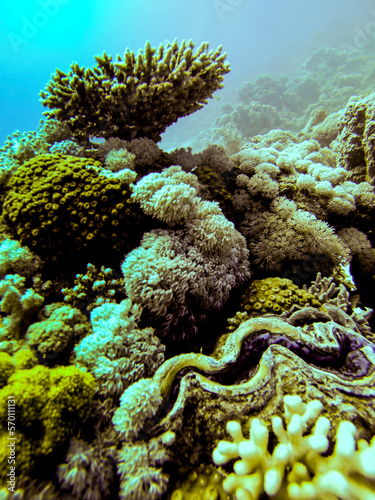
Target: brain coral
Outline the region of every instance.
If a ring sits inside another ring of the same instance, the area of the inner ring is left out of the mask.
[[[63,255],[67,256],[88,249],[96,251],[123,248],[130,231],[134,234],[134,229],[142,217],[142,213],[130,199],[130,188],[121,180],[120,175],[106,174],[100,163],[88,159],[56,154],[54,155],[41,155],[27,162],[18,169],[10,180],[3,207],[3,217],[14,237],[44,258],[56,260]]]

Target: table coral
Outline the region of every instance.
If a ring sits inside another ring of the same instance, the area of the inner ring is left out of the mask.
[[[220,46],[214,51],[208,51],[208,43],[204,43],[193,53],[194,45],[192,41],[183,41],[179,47],[176,40],[153,49],[148,41],[144,50],[140,50],[137,55],[127,49],[122,60],[119,55],[115,63],[105,52],[96,58],[97,65],[92,69],[81,68],[77,63],[73,64],[68,74],[58,70],[41,95],[43,105],[51,109],[45,114],[51,118],[55,118],[68,125],[74,137],[84,142],[91,135],[99,137],[117,137],[128,140],[141,137],[152,139],[156,142],[160,140],[160,134],[180,117],[188,115],[203,107],[214,91],[222,87],[223,76],[230,70]]]
[[[89,159],[55,154],[57,155],[40,155],[21,166],[10,180],[3,207],[3,217],[14,237],[43,257],[55,261],[62,257],[66,258],[73,252],[81,252],[89,248],[98,252],[109,252],[114,249],[125,251],[132,234],[142,218],[142,214],[130,198],[130,190],[126,183],[121,182],[121,177],[105,175],[100,162],[94,162]]]

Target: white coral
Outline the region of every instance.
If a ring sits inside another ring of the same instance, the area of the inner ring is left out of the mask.
[[[329,448],[328,432],[332,423],[325,417],[318,417],[322,410],[322,404],[317,399],[304,404],[299,396],[284,396],[284,419],[287,425],[285,430],[281,417],[275,416],[272,420],[272,429],[279,442],[271,454],[268,450],[269,438],[268,426],[257,419],[252,419],[249,439],[244,438],[240,424],[234,421],[227,422],[227,430],[233,441],[220,441],[213,453],[213,460],[219,466],[234,458],[241,458],[234,465],[234,473],[229,475],[223,484],[225,491],[235,494],[237,500],[257,500],[263,492],[273,497],[280,491],[283,482],[287,481],[287,498],[294,500],[324,500],[328,498],[332,500],[366,500],[375,498],[375,484],[371,480],[375,479],[375,436],[369,445],[364,439],[359,441],[357,450],[355,441],[356,427],[350,422],[341,422],[336,433],[336,443],[333,454],[327,457],[320,456]],[[309,424],[315,420],[315,427],[307,434]]]

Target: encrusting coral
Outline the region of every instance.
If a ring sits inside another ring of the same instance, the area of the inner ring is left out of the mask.
[[[357,430],[353,423],[346,421],[340,423],[335,437],[336,441],[333,453],[328,456],[321,456],[329,449],[330,445],[327,435],[330,429],[331,424],[328,418],[324,416],[317,418],[323,409],[322,403],[316,399],[305,404],[299,396],[284,396],[284,418],[288,428],[284,429],[282,419],[278,416],[272,417],[272,430],[279,442],[270,453],[269,449],[270,441],[268,426],[257,419],[252,419],[249,439],[244,438],[240,424],[235,421],[228,422],[226,429],[234,441],[220,441],[213,453],[213,460],[218,465],[222,465],[234,458],[240,458],[234,465],[234,473],[230,474],[223,484],[225,491],[235,493],[237,499],[246,500],[257,500],[263,492],[275,499],[310,500],[317,499],[365,500],[375,495],[375,436],[370,443],[362,439],[356,444],[355,437]],[[315,422],[314,428],[307,434],[312,422]]]
[[[230,500],[232,496],[224,491],[222,485],[224,477],[218,470],[218,469],[212,466],[201,466],[195,469],[190,469],[186,479],[179,481],[173,490],[168,496],[168,500],[193,500],[197,499],[208,500]],[[181,475],[186,475],[186,471],[181,471]]]
[[[261,280],[252,280],[250,284],[241,295],[241,305],[235,316],[228,319],[228,330],[231,331],[236,329],[242,322],[254,317],[266,314],[272,314],[279,315],[286,311],[290,311],[295,304],[301,307],[306,306],[318,307],[322,304],[308,291],[301,289],[290,280],[274,277]]]
[[[90,135],[101,137],[117,137],[127,140],[143,137],[159,141],[161,133],[179,118],[190,114],[201,108],[214,91],[222,87],[223,76],[230,70],[220,46],[214,51],[208,51],[208,43],[204,43],[193,53],[194,45],[192,41],[183,41],[179,47],[176,40],[153,49],[148,41],[144,50],[140,50],[137,55],[127,49],[122,60],[119,55],[116,62],[104,52],[101,57],[96,56],[97,65],[92,69],[81,68],[77,63],[73,64],[68,74],[58,70],[41,95],[43,105],[51,109],[46,115],[67,124],[75,138],[81,141],[86,141]]]

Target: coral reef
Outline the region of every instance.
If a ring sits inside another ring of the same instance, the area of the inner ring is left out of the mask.
[[[267,420],[274,415],[279,414],[285,395],[301,396],[307,401],[318,399],[323,402],[326,413],[325,417],[331,422],[330,439],[334,437],[342,420],[356,421],[359,436],[370,441],[375,429],[371,420],[374,391],[373,360],[374,346],[357,331],[341,323],[343,318],[337,317],[335,322],[327,313],[313,309],[319,314],[312,320],[307,307],[294,314],[299,315],[299,326],[292,326],[297,321],[293,314],[289,319],[259,317],[244,322],[236,331],[225,337],[211,357],[200,354],[184,354],[167,360],[148,381],[141,380],[126,390],[122,396],[119,409],[115,413],[113,422],[122,439],[127,442],[136,442],[140,438],[155,439],[167,430],[175,432],[175,448],[171,449],[170,466],[181,467],[188,462],[192,464],[210,463],[209,453],[224,436],[221,428],[226,422],[236,419],[248,428],[247,415],[254,415],[260,420]]]
[[[106,302],[116,302],[120,299],[124,298],[124,282],[120,274],[110,268],[106,268],[102,266],[99,271],[93,264],[87,264],[87,272],[84,274],[77,274],[74,280],[74,286],[71,288],[63,288],[61,291],[64,297],[64,301],[68,304],[83,310],[90,311]]]
[[[375,232],[374,139],[375,107],[373,54],[364,49],[360,54],[344,54],[336,48],[317,48],[294,73],[286,76],[260,75],[237,88],[238,103],[225,102],[215,124],[202,120],[207,129],[192,141],[180,142],[178,132],[168,153],[157,144],[168,125],[201,108],[220,86],[229,67],[220,48],[211,52],[205,42],[196,51],[192,42],[172,42],[155,49],[148,43],[136,56],[128,49],[116,62],[104,52],[92,69],[80,68],[75,62],[67,74],[57,70],[42,95],[48,118],[36,131],[12,133],[0,151],[0,497],[5,500],[67,499],[178,500],[250,498],[362,500],[375,497],[374,441],[375,429]],[[9,440],[16,439],[16,485],[9,487]],[[192,149],[198,144],[208,146],[199,153]]]
[[[226,219],[216,203],[201,200],[197,193],[199,185],[198,180],[193,174],[184,172],[178,167],[171,167],[158,174],[150,174],[139,181],[134,187],[132,197],[139,202],[145,212],[165,222],[171,227],[184,225],[185,229],[173,230],[155,230],[143,236],[140,247],[128,254],[122,266],[127,294],[133,302],[140,305],[155,317],[165,322],[159,330],[161,334],[180,339],[198,332],[199,315],[210,309],[220,309],[229,297],[230,290],[241,284],[249,275],[248,251],[243,237],[236,231],[233,224]]]
[[[44,308],[41,314],[44,319],[34,323],[28,328],[25,338],[28,346],[32,349],[40,364],[46,364],[49,366],[68,364],[74,345],[91,332],[91,326],[88,322],[86,317],[79,310],[67,305],[55,304],[50,304]]]
[[[12,340],[19,340],[24,334],[27,327],[36,316],[42,305],[44,300],[42,296],[35,292],[34,288],[26,288],[25,283],[26,279],[18,275],[12,275],[8,274],[0,282],[0,309],[2,313],[2,322],[0,328],[0,337],[1,341]]]
[[[375,184],[375,92],[361,99],[351,99],[344,111],[341,120],[340,127],[338,165],[343,167],[349,171],[348,179],[359,184],[364,181]]]
[[[77,438],[72,438],[66,458],[66,463],[59,465],[57,472],[61,487],[63,490],[68,492],[76,498],[84,500],[98,500],[106,498],[110,498],[112,492],[115,472],[115,463],[117,454],[116,445],[116,440],[110,435],[103,435],[91,445]]]
[[[168,497],[168,500],[193,500],[196,498],[200,498],[206,500],[214,499],[219,500],[228,500],[233,497],[225,492],[222,485],[224,477],[214,466],[201,466],[196,469],[190,470],[185,480],[178,483],[176,487]],[[179,475],[186,475],[186,472],[182,470]]]
[[[261,280],[252,280],[250,284],[241,295],[241,301],[240,308],[234,317],[228,319],[228,331],[234,331],[243,322],[253,317],[262,316],[266,314],[270,314],[279,315],[286,311],[292,311],[295,305],[302,307],[306,306],[319,307],[321,303],[313,294],[306,290],[302,290],[290,280],[275,277]]]

